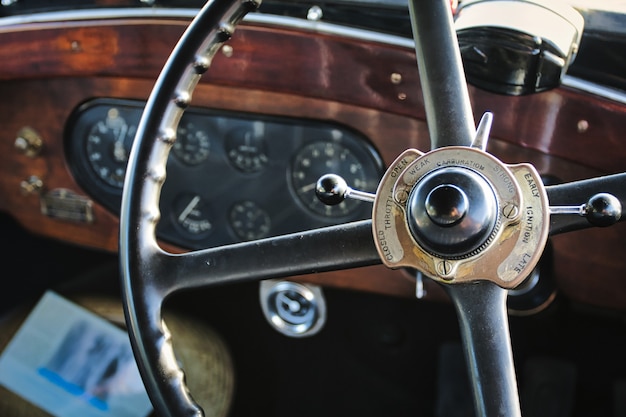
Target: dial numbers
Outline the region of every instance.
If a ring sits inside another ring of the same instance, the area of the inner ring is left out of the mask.
[[[243,240],[252,240],[262,238],[268,236],[271,225],[271,221],[268,213],[252,201],[245,201],[234,204],[230,212],[229,218],[231,226],[238,237]]]
[[[203,162],[209,157],[211,144],[210,137],[212,133],[201,128],[192,122],[181,123],[177,130],[177,139],[173,146],[173,152],[180,160],[189,165],[197,165]]]

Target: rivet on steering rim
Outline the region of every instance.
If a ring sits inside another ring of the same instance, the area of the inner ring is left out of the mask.
[[[248,8],[251,11],[258,9],[261,5],[261,1],[249,0],[247,0],[243,2],[244,6]]]
[[[142,218],[146,220],[147,222],[152,223],[154,224],[159,222],[161,215],[160,217],[160,212],[158,208],[153,210],[147,209],[146,210],[142,212]]]
[[[164,131],[162,131],[158,138],[158,140],[167,144],[172,145],[176,142],[176,132],[172,129],[167,129]]]
[[[159,169],[153,168],[155,169],[150,169],[147,174],[148,179],[149,178],[154,182],[158,184],[162,184],[164,183],[166,178],[166,174],[165,170],[161,168]]]
[[[182,92],[178,92],[177,96],[174,101],[177,106],[178,107],[184,110],[188,107],[191,101],[191,97],[189,93],[189,92],[184,91]]]
[[[196,58],[193,64],[193,67],[196,73],[196,74],[200,75],[205,73],[208,69],[210,65],[210,61],[208,57],[198,55],[200,56],[196,56]]]
[[[232,23],[224,22],[220,24],[220,26],[218,36],[218,41],[221,42],[225,42],[225,41],[230,39],[235,31],[235,27]]]

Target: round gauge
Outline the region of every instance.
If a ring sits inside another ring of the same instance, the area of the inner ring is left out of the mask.
[[[121,189],[123,186],[128,157],[136,131],[136,126],[129,125],[121,115],[117,108],[113,107],[107,111],[105,120],[100,120],[92,126],[88,132],[86,146],[87,158],[96,175],[107,184]]]
[[[292,185],[297,196],[306,208],[317,214],[328,217],[341,217],[349,215],[359,206],[360,202],[355,200],[347,199],[336,205],[332,206],[326,205],[319,200],[315,193],[315,187],[318,180],[321,176],[330,173],[337,174],[344,178],[350,187],[360,190],[367,190],[367,177],[363,165],[354,153],[348,148],[339,143],[319,141],[310,144],[302,148],[297,154],[294,160],[291,173]]]
[[[238,237],[243,240],[252,240],[262,238],[267,236],[270,230],[271,222],[268,213],[252,201],[243,201],[235,204],[231,209],[229,217],[231,226]]]
[[[201,129],[193,123],[182,121],[177,130],[177,139],[173,146],[173,152],[180,160],[189,165],[196,165],[201,163],[208,158],[210,151],[210,141],[209,132]]]
[[[174,200],[172,213],[175,224],[190,235],[196,238],[203,238],[210,234],[213,229],[213,226],[210,215],[208,205],[199,195],[190,193],[182,193]]]
[[[267,153],[267,145],[264,137],[263,124],[258,121],[259,125],[254,124],[253,129],[243,128],[235,129],[228,134],[225,141],[226,153],[230,162],[239,170],[246,173],[252,173],[260,171],[266,166],[269,160]]]

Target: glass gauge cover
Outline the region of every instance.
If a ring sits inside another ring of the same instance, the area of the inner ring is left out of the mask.
[[[109,185],[119,189],[123,188],[125,174],[128,157],[136,131],[136,126],[128,124],[121,114],[117,107],[112,107],[107,110],[105,118],[96,122],[88,131],[86,145],[87,158],[92,169],[99,178]]]
[[[313,213],[327,217],[341,217],[350,215],[361,203],[355,200],[347,199],[337,205],[332,206],[326,205],[319,200],[315,193],[315,187],[318,180],[322,175],[333,173],[342,176],[352,188],[365,191],[368,187],[367,175],[359,158],[347,147],[339,143],[334,142],[319,141],[310,144],[302,148],[295,157],[291,173],[291,180],[294,191],[301,203]]]
[[[230,211],[229,219],[232,229],[239,238],[243,240],[252,240],[262,238],[268,236],[271,228],[271,222],[269,214],[255,203],[251,201],[244,201],[235,204]]]
[[[183,118],[177,130],[177,139],[173,146],[173,153],[183,162],[189,165],[197,165],[205,161],[209,157],[211,142],[210,138],[211,133],[205,128],[186,120]]]

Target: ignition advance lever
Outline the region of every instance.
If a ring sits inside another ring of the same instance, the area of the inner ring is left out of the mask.
[[[578,206],[549,206],[550,215],[578,215],[586,218],[589,223],[595,226],[602,227],[610,226],[616,223],[620,220],[622,211],[622,205],[619,199],[613,195],[608,193],[599,193],[590,197],[586,203]]]

